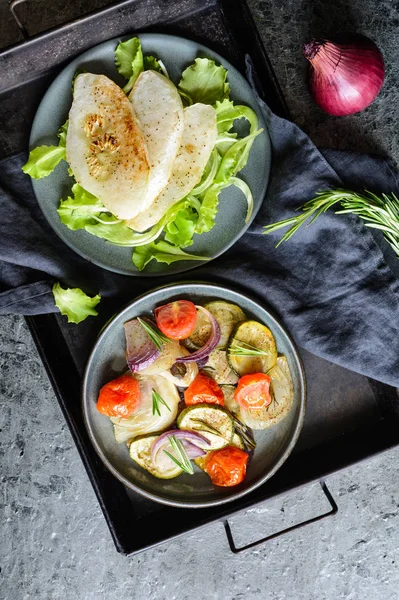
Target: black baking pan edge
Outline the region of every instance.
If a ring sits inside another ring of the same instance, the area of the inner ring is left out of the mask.
[[[147,549],[167,540],[232,515],[266,499],[300,487],[399,444],[399,435],[392,421],[383,418],[372,427],[363,428],[337,438],[319,446],[316,453],[311,449],[292,455],[281,469],[268,483],[243,499],[217,509],[179,510],[179,519],[167,518],[176,514],[176,508],[162,508],[164,528],[161,534],[148,524],[152,516],[136,519],[125,488],[105,468],[93,449],[84,426],[81,410],[81,383],[71,354],[60,329],[55,314],[25,318],[47,372],[70,430],[97,496],[118,551],[128,555]],[[273,110],[282,116],[288,116],[288,111],[280,89],[247,6],[243,0],[221,0],[217,3],[221,9],[233,41],[243,55],[248,54],[253,61],[260,88],[267,89],[267,101]],[[372,381],[380,407],[389,414],[394,401],[395,390]],[[180,529],[176,532],[176,520]]]
[[[80,385],[73,359],[59,329],[55,314],[26,317],[27,323],[83,462],[111,532],[117,551],[128,555],[153,547],[162,542],[194,530],[242,511],[255,504],[318,480],[385,451],[399,443],[398,425],[388,419],[383,418],[373,425],[345,434],[318,446],[315,454],[313,447],[290,456],[278,473],[266,484],[248,496],[230,504],[210,509],[178,509],[179,532],[175,530],[177,509],[162,507],[164,528],[161,537],[157,537],[158,528],[150,527],[151,520],[134,518],[132,507],[125,488],[104,466],[97,456],[87,434],[81,414]],[[53,350],[55,343],[60,350],[56,356]],[[145,544],[138,543],[143,534],[146,540]],[[191,523],[195,516],[195,524]]]

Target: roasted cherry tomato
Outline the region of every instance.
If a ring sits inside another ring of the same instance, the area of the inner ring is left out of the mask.
[[[244,376],[240,378],[233,397],[240,406],[246,409],[257,409],[266,407],[270,404],[272,399],[270,393],[270,384],[271,378],[267,375],[263,373],[252,373]]]
[[[113,380],[106,384],[101,388],[97,404],[97,410],[103,414],[112,417],[129,417],[135,410],[138,406],[140,401],[140,386],[138,380],[133,377],[129,374],[125,374]]]
[[[189,337],[195,328],[197,313],[195,305],[191,301],[183,300],[178,300],[162,306],[155,309],[154,313],[157,325],[161,332],[169,338],[175,340],[185,339]]]
[[[231,446],[228,446],[221,449],[209,452],[206,457],[204,467],[205,472],[209,475],[214,485],[228,487],[237,485],[243,481],[245,477],[248,458],[248,454],[239,448]]]
[[[203,373],[201,371],[184,392],[185,405],[191,405],[201,403],[217,404],[223,406],[224,404],[224,395],[222,390],[218,384],[212,379]]]

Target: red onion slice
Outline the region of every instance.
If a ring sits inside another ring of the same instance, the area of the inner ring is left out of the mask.
[[[204,346],[195,352],[187,356],[181,357],[176,359],[176,363],[183,363],[194,362],[202,361],[207,358],[210,354],[216,347],[220,340],[221,334],[220,327],[216,319],[212,314],[212,313],[200,305],[196,305],[196,309],[200,310],[206,314],[210,322],[211,326],[211,333],[209,338]]]
[[[132,373],[134,373],[143,369],[152,364],[161,353],[153,342],[137,319],[134,319],[124,324],[126,343],[126,357],[129,368]]]
[[[151,452],[151,458],[154,464],[156,464],[156,458],[159,452],[165,447],[170,445],[168,438],[171,436],[181,440],[189,458],[196,458],[205,454],[204,448],[208,448],[211,444],[205,436],[195,432],[187,430],[170,430],[165,432],[158,437],[153,444]],[[198,446],[199,443],[201,447]]]

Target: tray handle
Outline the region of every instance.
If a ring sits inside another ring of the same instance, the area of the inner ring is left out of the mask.
[[[331,507],[331,510],[312,518],[294,525],[256,541],[241,547],[237,547],[235,544],[231,529],[227,519],[223,521],[229,545],[231,551],[235,554],[248,550],[290,532],[320,520],[326,517],[331,516],[337,513],[338,507],[332,495],[324,481],[319,481],[321,488],[325,495]]]
[[[16,11],[16,6],[25,2],[27,0],[11,0],[9,3],[9,8],[10,12],[22,34],[25,39],[27,39],[30,37],[28,32],[26,28],[20,19]]]

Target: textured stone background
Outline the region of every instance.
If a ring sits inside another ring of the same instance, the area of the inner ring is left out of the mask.
[[[231,555],[221,524],[210,526],[200,533],[168,543],[130,559],[117,554],[94,494],[23,319],[3,316],[0,320],[0,483],[0,599],[81,600],[118,599],[122,598],[168,600],[249,600],[253,599],[278,600],[397,600],[399,584],[399,551],[398,448],[328,478],[327,482],[339,506],[339,514],[241,555]],[[250,5],[294,118],[318,143],[329,146],[388,153],[398,160],[398,42],[399,4],[394,1],[354,0],[350,3],[302,0],[250,0]],[[387,64],[387,79],[382,93],[374,105],[360,115],[339,119],[325,117],[310,101],[304,80],[305,64],[298,47],[311,36],[325,34],[342,28],[353,29],[371,36],[383,50]],[[324,511],[326,507],[317,484],[233,518],[231,525],[237,544],[245,544],[276,529]],[[91,7],[107,3],[99,0],[69,2],[29,0],[33,31],[39,31],[51,18],[61,21]],[[18,39],[18,33],[7,16],[6,0],[0,0],[0,45],[6,45]]]

